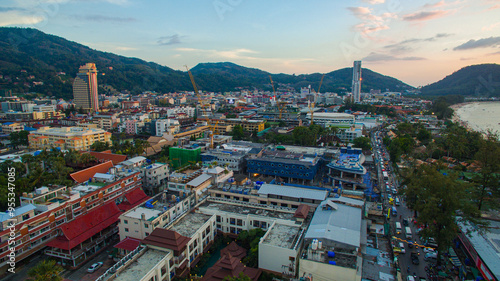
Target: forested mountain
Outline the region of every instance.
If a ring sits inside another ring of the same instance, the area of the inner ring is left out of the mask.
[[[476,96],[481,97],[485,97],[500,96],[500,64],[479,64],[465,67],[459,70],[439,81],[423,87],[421,89],[422,94],[431,96],[450,95]]]
[[[133,93],[140,93],[148,90],[163,93],[178,91],[193,91],[187,72],[174,70],[168,67],[136,58],[131,58],[92,49],[88,47],[57,36],[46,34],[36,29],[24,28],[8,28],[2,27],[0,31],[0,95],[11,89],[13,93],[36,92],[46,95],[72,99],[72,82],[80,66],[88,62],[95,63],[99,72],[98,82],[100,86],[107,85],[118,91],[123,91],[127,90]],[[285,84],[298,90],[309,85],[314,89],[318,87],[322,74],[318,73],[303,75],[273,74],[257,69],[244,67],[228,62],[219,63],[200,63],[192,69],[198,88],[202,90],[215,92],[232,91],[239,87],[271,90],[269,75],[273,78],[275,85]],[[363,81],[361,90],[380,89],[384,91],[402,91],[413,88],[394,78],[382,75],[367,69],[362,69]],[[321,88],[321,92],[330,91],[339,92],[351,90],[352,68],[344,68],[326,74]]]

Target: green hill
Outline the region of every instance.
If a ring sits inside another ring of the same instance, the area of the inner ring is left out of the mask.
[[[68,99],[72,99],[72,82],[80,66],[88,62],[96,63],[99,74],[98,80],[100,86],[108,85],[118,91],[129,91],[136,94],[149,90],[164,93],[179,91],[193,91],[190,80],[186,72],[174,70],[168,67],[136,58],[131,58],[92,49],[88,47],[57,36],[46,34],[36,29],[24,28],[11,28],[1,27],[0,32],[0,76],[0,95],[9,90],[15,93],[35,92],[50,96],[60,97]],[[213,92],[233,91],[238,87],[253,89],[271,90],[269,76],[271,74],[276,85],[281,83],[297,89],[310,85],[316,90],[323,75],[319,73],[304,75],[273,74],[257,69],[244,67],[228,62],[219,63],[201,63],[194,67],[192,71],[199,89]],[[363,77],[362,90],[379,89],[393,91],[402,91],[413,88],[394,78],[382,75],[367,69],[363,69]],[[329,91],[341,92],[351,90],[352,68],[344,68],[326,74],[322,86],[322,92]],[[43,82],[43,85],[37,85],[33,82]]]
[[[473,96],[486,97],[500,96],[500,64],[479,64],[465,67],[459,70],[439,81],[423,87],[421,89],[422,95],[434,96],[451,95]]]

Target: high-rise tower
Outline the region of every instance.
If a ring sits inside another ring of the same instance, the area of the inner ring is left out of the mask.
[[[74,102],[77,109],[81,108],[86,111],[92,111],[94,112],[99,111],[98,95],[97,72],[96,68],[95,63],[87,63],[80,67],[76,77],[74,81],[73,86]]]
[[[352,95],[355,103],[356,102],[360,102],[361,81],[362,80],[361,75],[361,61],[354,61],[353,67],[353,71],[352,90]]]

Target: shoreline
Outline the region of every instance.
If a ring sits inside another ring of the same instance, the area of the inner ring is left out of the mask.
[[[457,112],[464,107],[469,106],[474,106],[474,105],[478,106],[482,103],[500,103],[500,101],[469,101],[471,102],[467,102],[451,105],[450,108],[454,110],[453,116],[451,117],[451,121],[460,125],[466,128],[467,130],[474,131],[478,132],[484,135],[486,135],[487,131],[476,124],[467,120],[462,116],[462,118]]]

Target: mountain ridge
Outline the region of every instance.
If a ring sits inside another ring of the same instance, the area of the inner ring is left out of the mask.
[[[80,66],[88,62],[95,62],[99,72],[99,86],[108,85],[120,92],[127,90],[134,94],[146,91],[154,91],[162,93],[194,90],[186,72],[177,70],[152,62],[148,62],[138,58],[127,57],[92,49],[87,46],[57,36],[44,33],[36,29],[26,28],[13,28],[1,27],[0,32],[0,72],[4,77],[0,89],[21,93],[26,92],[36,92],[51,96],[62,97],[68,99],[72,99],[72,82]],[[322,73],[293,75],[285,74],[274,74],[255,68],[249,68],[229,62],[218,62],[216,63],[199,63],[192,69],[198,88],[205,91],[224,92],[244,88],[251,89],[271,90],[269,75],[271,75],[275,85],[284,84],[296,90],[309,85],[314,89],[318,88]],[[363,76],[362,91],[373,89],[400,91],[414,88],[401,81],[363,68]],[[322,92],[335,92],[339,93],[351,91],[352,68],[343,68],[326,73],[321,88]],[[42,81],[43,85],[34,83]],[[24,75],[20,70],[25,70]]]

